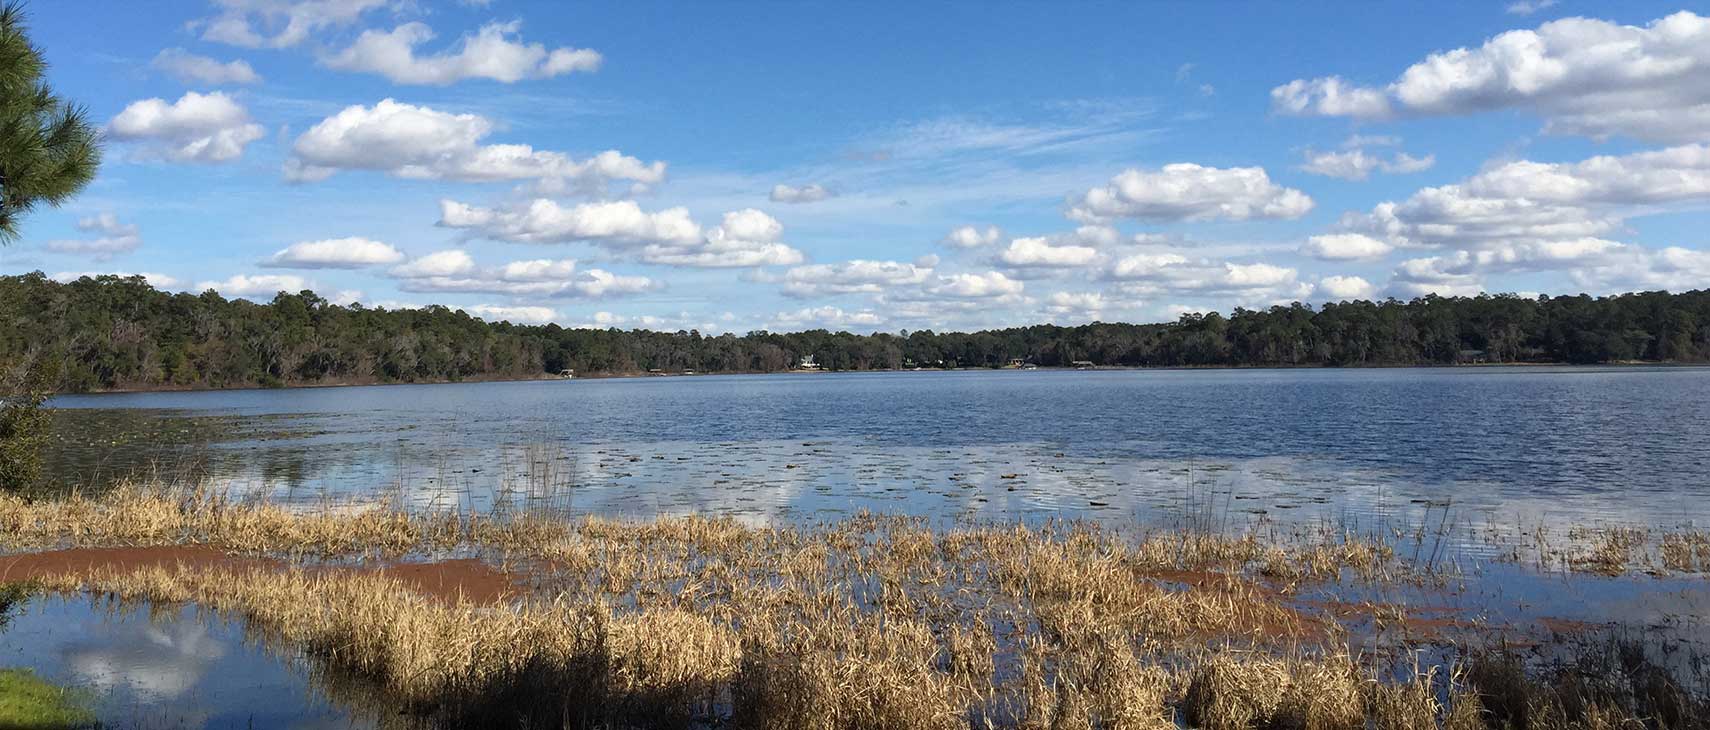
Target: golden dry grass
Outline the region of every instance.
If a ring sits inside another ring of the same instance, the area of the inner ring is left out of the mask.
[[[1577,531],[1569,537],[1590,542],[1590,548],[1570,555],[1569,563],[1575,570],[1614,576],[1626,572],[1635,562],[1634,552],[1647,542],[1647,532],[1638,528],[1611,527],[1602,529]]]
[[[1513,562],[1529,561],[1542,570],[1560,569],[1612,577],[1638,572],[1656,575],[1710,573],[1710,533],[1692,530],[1662,531],[1627,525],[1611,525],[1599,527],[1573,527],[1561,536],[1542,526],[1531,529],[1526,547],[1516,544],[1504,547],[1503,559]],[[1492,534],[1486,538],[1497,539],[1498,535]]]
[[[571,727],[718,724],[762,728],[1171,728],[1180,720],[1208,730],[1287,727],[1314,730],[1469,728],[1493,716],[1476,698],[1440,702],[1431,675],[1410,684],[1383,684],[1346,649],[1333,617],[1302,612],[1287,596],[1301,582],[1338,578],[1381,580],[1405,570],[1385,544],[1343,532],[1302,532],[1277,541],[1176,532],[1128,533],[1078,522],[935,528],[918,519],[865,515],[809,528],[761,527],[701,517],[634,521],[404,512],[373,505],[331,505],[308,511],[199,493],[130,488],[103,499],[24,500],[0,495],[0,543],[13,550],[41,547],[198,544],[286,559],[281,569],[192,566],[75,570],[46,578],[47,588],[159,603],[192,603],[240,618],[270,644],[311,657],[319,667],[372,681],[393,701],[445,722]],[[318,557],[437,555],[452,550],[516,569],[529,588],[500,604],[427,596],[384,574],[317,569]]]
[[[1699,572],[1710,572],[1710,534],[1699,532],[1684,532],[1664,535],[1659,544],[1659,552],[1664,566],[1671,570],[1684,573]]]

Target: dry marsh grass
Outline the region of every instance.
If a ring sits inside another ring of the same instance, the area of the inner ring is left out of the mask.
[[[1579,530],[1569,534],[1571,538],[1590,543],[1588,548],[1568,556],[1569,563],[1574,570],[1614,576],[1624,574],[1635,562],[1635,551],[1647,543],[1648,533],[1642,529],[1623,527],[1612,527],[1595,530]]]
[[[1541,525],[1525,531],[1526,544],[1512,543],[1503,545],[1498,559],[1515,563],[1529,563],[1541,570],[1561,570],[1615,577],[1637,572],[1654,575],[1710,573],[1710,533],[1694,530],[1657,531],[1629,525],[1571,528],[1561,535]],[[1487,541],[1501,540],[1504,535],[1494,530],[1485,536]]]
[[[110,545],[201,545],[280,558],[275,568],[175,565],[70,570],[43,578],[45,589],[156,603],[192,603],[239,618],[268,645],[300,653],[332,676],[359,676],[425,724],[536,727],[968,728],[973,727],[1144,729],[1190,726],[1214,730],[1286,728],[1299,730],[1572,727],[1514,724],[1501,673],[1476,673],[1464,684],[1427,674],[1408,683],[1379,682],[1368,658],[1351,654],[1335,617],[1304,611],[1288,598],[1294,586],[1317,579],[1387,580],[1407,570],[1383,542],[1329,529],[1272,540],[1177,531],[1127,533],[1077,522],[936,528],[916,519],[864,515],[807,528],[746,526],[731,520],[693,517],[645,521],[405,512],[373,505],[332,505],[308,512],[200,492],[130,489],[105,498],[32,501],[0,495],[0,542],[10,549]],[[528,589],[497,603],[429,595],[382,573],[321,569],[321,559],[447,553],[474,553],[527,579]],[[1604,701],[1590,710],[1557,702],[1563,723],[1633,716]],[[1521,683],[1526,698],[1543,691]]]
[[[1585,648],[1572,662],[1546,667],[1531,668],[1515,653],[1503,651],[1475,655],[1465,674],[1465,694],[1475,699],[1484,726],[1520,730],[1685,730],[1710,727],[1710,703],[1682,686],[1636,641],[1612,640],[1602,646]]]
[[[1673,571],[1682,573],[1701,572],[1710,572],[1710,533],[1695,532],[1665,534],[1659,544],[1659,553],[1664,566]]]

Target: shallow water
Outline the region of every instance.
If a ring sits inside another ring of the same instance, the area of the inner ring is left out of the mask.
[[[860,509],[982,519],[1070,516],[1115,520],[1192,516],[1232,525],[1262,519],[1346,521],[1380,527],[1418,524],[1444,505],[1458,525],[1519,525],[1612,522],[1675,528],[1710,522],[1710,368],[1524,368],[1350,370],[992,371],[685,377],[57,397],[62,440],[52,457],[56,483],[91,485],[144,471],[197,477],[306,502],[396,489],[409,504],[484,507],[532,498],[581,511],[638,516],[699,512],[799,521],[839,517]]]
[[[246,633],[243,624],[191,606],[152,606],[145,602],[119,604],[85,597],[37,596],[14,608],[0,627],[0,667],[28,667],[50,682],[75,689],[107,728],[368,728],[411,724],[383,696],[349,680],[315,673],[310,661]],[[1371,583],[1355,580],[1310,586],[1289,602],[1308,613],[1353,607],[1353,613],[1337,613],[1349,629],[1348,644],[1372,659],[1385,656],[1397,669],[1450,656],[1446,641],[1519,647],[1530,657],[1573,656],[1577,642],[1599,643],[1611,635],[1635,638],[1653,651],[1677,677],[1695,684],[1707,680],[1702,658],[1710,655],[1710,588],[1701,577],[1659,579],[1641,575],[1617,577],[1539,573],[1513,564],[1491,564],[1450,583]],[[1415,622],[1400,627],[1375,625],[1357,609],[1375,603],[1403,603]]]
[[[75,689],[106,727],[169,728],[367,728],[374,724],[348,708],[337,706],[314,688],[302,663],[270,652],[246,638],[242,625],[187,607],[154,608],[138,603],[122,609],[96,598],[35,597],[14,608],[0,634],[0,666],[29,668],[46,681]]]

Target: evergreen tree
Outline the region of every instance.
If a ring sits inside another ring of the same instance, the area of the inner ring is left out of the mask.
[[[0,244],[18,238],[22,218],[43,203],[57,207],[88,184],[94,177],[100,162],[100,139],[83,108],[60,99],[44,81],[46,64],[39,50],[27,38],[23,6],[16,1],[0,6]]]
[[[100,161],[100,138],[82,108],[60,99],[44,79],[46,61],[27,36],[22,4],[10,1],[0,6],[0,245],[18,238],[22,219],[40,204],[60,205],[88,184],[94,177]],[[40,452],[48,425],[43,403],[52,384],[46,373],[50,364],[37,356],[33,344],[22,358],[8,365],[11,358],[0,354],[0,488],[12,489],[29,485],[39,472]]]

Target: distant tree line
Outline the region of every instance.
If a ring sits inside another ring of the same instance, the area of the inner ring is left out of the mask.
[[[1154,324],[1096,323],[1071,327],[1042,325],[965,333],[921,331],[864,335],[825,331],[704,335],[694,331],[603,330],[490,323],[444,306],[397,310],[335,305],[312,292],[280,293],[269,303],[156,290],[140,278],[101,277],[58,283],[38,273],[0,278],[0,362],[41,361],[59,373],[59,391],[177,387],[207,388],[538,377],[574,368],[579,374],[664,372],[771,372],[791,369],[809,355],[825,370],[862,370],[926,367],[986,368],[1024,362],[1050,367],[1085,361],[1104,366],[1358,366],[1519,362],[1710,361],[1710,291],[1637,293],[1606,297],[1489,295],[1288,306],[1182,316],[1177,322]]]

